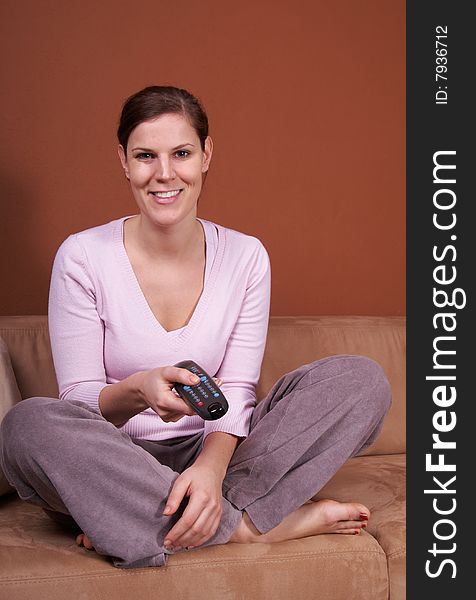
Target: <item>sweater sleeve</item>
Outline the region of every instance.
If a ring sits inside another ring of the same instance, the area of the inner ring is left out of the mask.
[[[86,403],[99,413],[98,397],[101,391],[107,384],[103,356],[104,328],[97,309],[97,297],[91,274],[87,267],[85,256],[76,235],[72,235],[60,246],[53,263],[48,306],[48,321],[54,365],[61,399],[80,400]]]
[[[229,404],[229,410],[223,417],[215,421],[204,421],[204,437],[212,432],[219,431],[233,434],[239,437],[244,437],[248,435],[251,417],[256,401],[256,386],[258,382],[265,348],[269,317],[271,276],[269,256],[263,245],[259,242],[247,283],[245,294],[238,317],[228,341],[224,357],[216,376],[224,381],[221,388]]]

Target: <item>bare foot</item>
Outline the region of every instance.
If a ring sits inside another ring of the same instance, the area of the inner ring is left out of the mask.
[[[90,540],[86,534],[82,533],[76,537],[76,542],[78,546],[83,546],[87,549],[90,550],[94,550],[94,548]]]
[[[362,528],[366,527],[370,513],[369,509],[360,503],[341,503],[328,499],[315,502],[308,502],[289,515],[276,527],[264,534],[258,531],[247,514],[243,512],[243,518],[231,537],[229,542],[245,543],[256,542],[267,543],[278,542],[326,533],[359,534]]]

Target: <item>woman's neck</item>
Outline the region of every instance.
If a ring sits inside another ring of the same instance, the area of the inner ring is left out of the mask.
[[[179,223],[169,226],[159,226],[153,223],[141,214],[127,220],[124,225],[125,239],[128,245],[132,244],[137,250],[151,259],[158,259],[170,261],[181,261],[203,250],[205,242],[205,235],[201,223],[193,216]]]

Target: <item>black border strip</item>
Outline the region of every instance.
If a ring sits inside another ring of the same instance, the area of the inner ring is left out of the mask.
[[[476,370],[475,284],[476,220],[472,219],[476,197],[473,187],[473,138],[475,131],[470,90],[474,71],[473,27],[469,14],[470,3],[430,0],[408,0],[407,5],[407,321],[408,344],[407,359],[408,512],[407,517],[407,599],[456,600],[473,594],[473,512],[476,503],[471,491],[475,479],[476,427],[474,412],[476,397],[471,376]],[[448,445],[443,448],[433,448],[435,434]],[[440,461],[451,471],[436,470]],[[436,162],[443,167],[434,172]]]

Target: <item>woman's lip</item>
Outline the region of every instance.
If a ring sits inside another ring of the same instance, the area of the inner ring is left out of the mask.
[[[178,197],[180,194],[182,190],[177,190],[176,194],[172,196],[164,198],[156,196],[154,193],[150,192],[149,193],[158,204],[170,204],[174,202]]]

